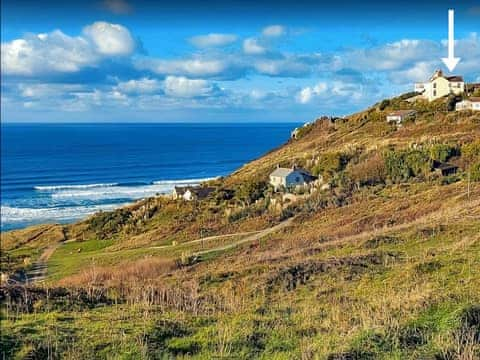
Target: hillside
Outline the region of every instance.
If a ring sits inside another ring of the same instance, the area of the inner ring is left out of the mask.
[[[1,286],[2,312],[1,348],[5,358],[161,358],[366,359],[480,359],[480,127],[480,116],[472,112],[447,112],[448,101],[408,103],[401,97],[382,102],[360,113],[343,118],[322,117],[301,129],[296,138],[242,167],[229,176],[208,183],[217,190],[205,200],[188,202],[162,197],[146,199],[116,211],[100,213],[75,224],[38,226],[2,234],[2,272],[15,281]],[[289,167],[295,164],[322,178],[325,186],[299,191],[288,200],[268,186],[268,174],[279,165]],[[398,127],[384,121],[390,111],[407,108],[417,109],[417,118]],[[446,162],[459,168],[455,174],[441,175],[434,164]],[[24,284],[33,269],[45,268],[41,281]]]

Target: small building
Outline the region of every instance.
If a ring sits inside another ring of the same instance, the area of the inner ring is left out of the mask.
[[[281,188],[290,189],[295,187],[304,185],[316,180],[316,177],[312,175],[307,171],[303,169],[294,166],[290,168],[286,168],[278,167],[270,174],[270,184],[274,187],[275,191]]]
[[[476,111],[480,111],[480,97],[472,97],[456,103],[456,111],[469,110]]]
[[[211,193],[215,191],[215,188],[211,187],[205,187],[197,186],[195,187],[189,187],[185,192],[183,195],[183,199],[187,201],[200,200],[207,198]]]
[[[448,95],[452,94],[457,95],[462,95],[465,91],[465,84],[464,80],[462,76],[444,76],[442,70],[437,70],[429,80],[428,82],[424,83],[419,83],[415,84],[414,91],[422,94],[423,98],[428,100],[430,102]]]
[[[187,190],[191,188],[191,186],[175,186],[172,194],[173,199],[178,199],[183,198],[184,195]]]
[[[414,118],[416,114],[416,110],[400,110],[389,113],[386,118],[387,122],[394,122],[398,124],[400,124],[406,120]]]
[[[434,161],[433,165],[434,171],[440,175],[445,176],[456,174],[458,167],[454,165],[447,163],[436,161]]]

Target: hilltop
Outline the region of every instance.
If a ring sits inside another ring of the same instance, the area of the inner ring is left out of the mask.
[[[207,199],[189,202],[162,197],[146,199],[112,212],[103,212],[71,225],[43,225],[2,234],[2,270],[22,284],[2,286],[2,351],[8,356],[41,358],[44,354],[73,358],[107,358],[122,355],[126,358],[207,358],[217,357],[281,359],[472,359],[480,357],[480,116],[472,111],[450,112],[448,100],[406,102],[411,94],[383,101],[364,111],[342,118],[320,117],[298,130],[295,138],[225,177],[205,184],[216,189]],[[296,192],[288,199],[268,185],[269,175],[278,165],[288,167],[298,165],[320,178],[326,186]],[[404,109],[416,109],[416,117],[398,126],[386,122],[387,113]],[[26,286],[22,285],[32,268],[41,269],[41,282]],[[455,166],[455,173],[443,174],[434,168],[439,163]]]

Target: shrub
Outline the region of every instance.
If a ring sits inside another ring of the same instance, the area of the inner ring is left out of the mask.
[[[328,178],[332,176],[337,172],[341,171],[345,167],[349,160],[348,156],[342,153],[326,153],[321,155],[318,159],[316,164],[312,170],[312,172],[315,176],[322,175]]]
[[[382,101],[379,106],[379,110],[383,111],[384,110],[390,105],[390,100],[386,99]]]
[[[432,161],[426,153],[420,150],[406,150],[402,151],[389,151],[384,155],[386,172],[389,179],[394,182],[398,183],[399,182],[406,181],[412,177],[426,176],[431,171],[432,165]]]
[[[477,162],[470,167],[470,180],[473,181],[480,181],[480,162]]]
[[[377,153],[371,157],[364,161],[354,165],[349,168],[348,171],[350,177],[353,181],[361,186],[364,185],[373,185],[377,184],[384,183],[386,179],[386,171],[385,164],[384,160],[381,155]]]
[[[456,150],[455,148],[445,144],[437,144],[432,146],[429,150],[429,154],[431,159],[437,161],[444,162],[454,155],[455,155]]]
[[[268,184],[262,181],[258,182],[252,181],[246,181],[240,185],[236,192],[236,197],[241,201],[247,205],[251,204],[257,200],[263,197],[264,191],[267,190]]]

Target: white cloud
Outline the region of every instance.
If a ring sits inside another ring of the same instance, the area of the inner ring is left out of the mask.
[[[216,47],[228,45],[236,41],[238,36],[231,34],[226,34],[210,33],[212,34],[195,36],[189,39],[191,43],[197,47],[201,48],[212,47]]]
[[[55,30],[49,33],[29,34],[23,38],[10,41],[1,44],[1,57],[2,73],[12,75],[34,76],[52,73],[72,73],[77,72],[86,67],[95,66],[103,59],[108,57],[132,54],[135,48],[135,42],[127,29],[121,25],[111,24],[103,22],[98,22],[85,27],[83,36],[77,36],[73,37],[65,34],[59,30]]]
[[[211,77],[221,75],[228,69],[228,65],[225,60],[215,59],[198,59],[176,60],[148,59],[138,60],[136,64],[137,68],[150,70],[157,74],[164,75],[170,74],[173,75],[185,75],[191,77]]]
[[[263,36],[270,37],[278,37],[284,35],[286,31],[284,27],[280,25],[270,25],[272,26],[265,27],[262,31]]]
[[[78,71],[83,67],[96,63],[99,59],[99,55],[94,51],[89,43],[85,38],[79,37],[70,37],[58,30],[47,34],[29,35],[22,39],[17,39],[6,43],[2,43],[1,48],[1,55],[2,72],[6,74],[25,75],[33,75],[38,73],[59,72],[74,72]]]
[[[292,77],[297,77],[304,76],[312,71],[312,65],[296,57],[286,57],[288,58],[274,59],[260,59],[254,63],[254,69],[259,73],[265,75],[271,76]]]
[[[201,97],[210,95],[213,92],[214,88],[208,81],[199,79],[189,79],[185,77],[167,76],[164,85],[165,93],[170,96],[175,97],[181,97],[185,98],[196,97]]]
[[[258,43],[258,40],[254,38],[248,38],[244,40],[243,45],[243,49],[246,54],[253,55],[258,55],[266,53],[266,49]]]
[[[129,3],[124,0],[104,0],[103,2],[103,6],[108,10],[115,14],[128,14],[132,12],[132,8]]]
[[[313,87],[306,87],[299,91],[296,97],[297,101],[302,104],[304,104],[308,103],[315,97],[325,93],[327,91],[328,87],[326,83],[322,82],[319,83]]]
[[[146,78],[142,78],[137,80],[132,79],[132,80],[121,82],[118,83],[115,89],[123,93],[139,93],[137,94],[153,93],[161,89],[161,84],[159,80]]]
[[[135,42],[127,29],[121,25],[104,22],[96,22],[91,25],[85,27],[83,31],[86,36],[91,39],[95,46],[98,53],[109,56],[119,56],[132,54],[135,48]]]

